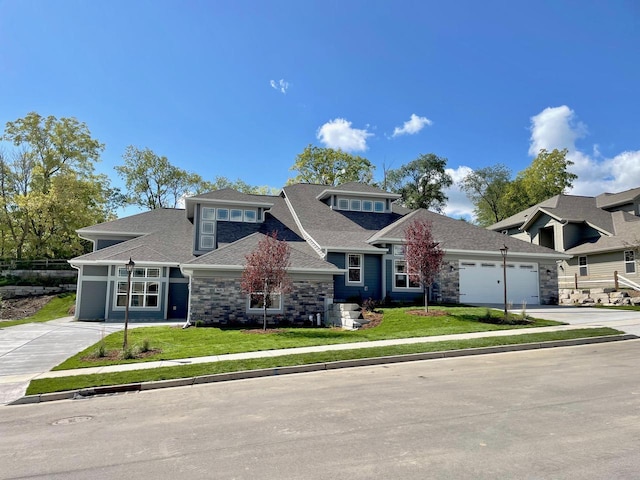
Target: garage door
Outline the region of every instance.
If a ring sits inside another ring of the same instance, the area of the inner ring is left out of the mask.
[[[459,261],[460,287],[460,302],[472,304],[479,303],[504,303],[503,265],[501,261],[494,262],[476,261]],[[507,277],[507,301],[516,308],[521,306],[525,301],[527,305],[539,305],[539,297],[538,266],[534,263],[517,263],[509,262],[506,269]]]

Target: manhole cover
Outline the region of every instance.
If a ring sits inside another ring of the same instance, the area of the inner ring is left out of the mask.
[[[66,425],[80,423],[92,420],[94,418],[91,416],[73,416],[75,417],[70,417],[57,420],[52,423],[52,425]]]

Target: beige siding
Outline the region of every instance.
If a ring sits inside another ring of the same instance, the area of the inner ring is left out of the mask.
[[[616,271],[621,275],[636,283],[640,283],[640,279],[639,266],[636,257],[636,272],[629,274],[625,273],[624,251],[619,251],[587,255],[587,276],[580,276],[579,271],[579,257],[576,256],[566,262],[562,262],[565,271],[559,270],[560,280],[560,288],[575,288],[575,276],[577,273],[578,288],[583,289],[601,287],[614,287],[614,272]]]

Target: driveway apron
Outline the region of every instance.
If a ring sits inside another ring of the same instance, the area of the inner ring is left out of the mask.
[[[0,329],[0,404],[5,404],[23,396],[31,379],[43,372],[48,371],[72,355],[97,342],[103,337],[124,328],[118,324],[75,322],[71,316],[43,323],[30,323]]]

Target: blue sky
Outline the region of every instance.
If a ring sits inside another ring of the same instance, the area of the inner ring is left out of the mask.
[[[340,148],[368,158],[376,167],[376,178],[382,179],[383,164],[394,169],[426,152],[446,157],[451,174],[458,180],[469,170],[504,163],[515,173],[527,167],[539,148],[568,148],[577,178],[572,194],[592,195],[640,186],[640,4],[634,0],[583,1],[350,1],[252,1],[144,1],[0,0],[0,125],[35,111],[43,115],[72,116],[86,123],[94,137],[107,144],[99,168],[121,186],[113,167],[120,164],[126,145],[148,147],[180,167],[211,179],[218,175],[255,184],[281,188],[294,173],[288,169],[307,144]],[[455,217],[471,214],[472,206],[454,186],[445,213]]]

